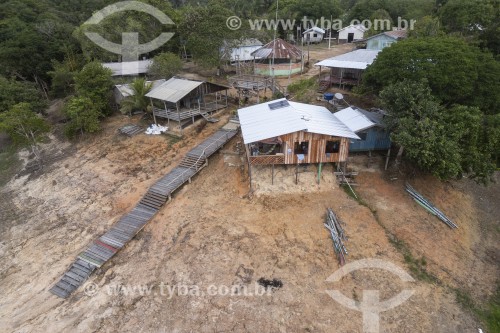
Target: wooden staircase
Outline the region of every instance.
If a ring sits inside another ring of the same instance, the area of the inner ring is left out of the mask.
[[[202,168],[206,162],[206,159],[196,155],[192,155],[186,154],[178,166],[183,167],[189,169],[193,169],[198,170]]]
[[[323,93],[330,87],[330,83],[329,81],[321,80],[319,84],[318,91],[318,92]]]

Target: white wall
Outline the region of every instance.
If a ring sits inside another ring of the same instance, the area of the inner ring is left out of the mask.
[[[347,42],[349,33],[354,33],[354,41],[357,40],[363,39],[364,35],[364,32],[357,28],[353,26],[349,26],[351,27],[347,27],[343,30],[339,31],[339,35],[338,38],[342,43],[342,41]]]
[[[308,37],[311,43],[320,43],[323,39],[323,34],[318,32],[312,31],[311,32],[304,34],[304,42],[305,44],[308,40]],[[316,38],[315,36],[316,34]]]

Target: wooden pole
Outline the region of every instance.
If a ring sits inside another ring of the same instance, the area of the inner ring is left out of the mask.
[[[296,186],[298,183],[298,168],[299,164],[297,162],[296,167]]]
[[[391,149],[389,148],[387,152],[386,160],[385,165],[385,170],[387,170],[390,157]]]
[[[155,115],[154,107],[151,97],[150,100],[152,111],[155,124],[157,124],[156,118]]]
[[[274,185],[274,164],[272,164],[272,185]]]
[[[164,106],[167,118],[167,126],[169,126],[169,121],[170,119],[168,114],[168,110],[165,100],[164,102]]]
[[[318,169],[318,177],[317,181],[318,185],[320,184],[320,180],[322,171],[322,164],[320,161]]]
[[[180,132],[182,136],[183,131],[182,127],[182,123],[180,117],[179,102],[176,102],[176,108],[178,113],[178,117]]]

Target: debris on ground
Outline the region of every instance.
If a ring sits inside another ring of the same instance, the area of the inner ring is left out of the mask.
[[[119,129],[119,132],[130,137],[140,133],[142,132],[143,128],[137,125],[131,124],[127,124]]]
[[[419,193],[410,185],[406,182],[406,190],[412,197],[416,202],[432,214],[436,216],[451,228],[455,229],[459,227],[454,223],[442,212],[426,199]]]
[[[325,227],[330,231],[331,235],[334,245],[334,249],[337,255],[339,263],[342,267],[345,263],[345,255],[347,255],[347,251],[343,241],[347,240],[344,230],[339,219],[336,215],[331,208],[327,208],[327,214],[326,223],[324,223]]]
[[[163,126],[155,124],[153,124],[149,126],[146,131],[145,134],[152,135],[159,135],[167,131],[168,129],[168,127]]]
[[[269,280],[271,279],[260,278],[257,282],[262,286],[267,289],[278,289],[283,287],[283,284],[281,280],[275,279]]]

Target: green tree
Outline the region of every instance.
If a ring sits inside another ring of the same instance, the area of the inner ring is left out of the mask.
[[[75,76],[82,68],[84,64],[82,54],[77,54],[71,49],[67,47],[66,55],[63,61],[52,60],[52,64],[53,70],[48,72],[51,77],[51,95],[57,97],[65,97],[75,92]]]
[[[150,15],[146,13],[135,11],[127,11],[113,14],[104,19],[99,25],[87,25],[83,24],[73,31],[73,37],[79,42],[84,55],[87,61],[98,60],[103,61],[120,61],[120,55],[115,54],[105,50],[91,41],[85,34],[85,32],[93,32],[98,33],[104,38],[110,41],[118,44],[122,44],[122,32],[137,32],[139,36],[139,43],[142,44],[148,43],[156,38],[163,32],[171,31],[176,32],[174,26],[166,26],[160,23]],[[178,14],[173,8],[169,1],[157,0],[138,0],[153,6],[161,11],[171,18],[173,22],[178,22]],[[173,38],[158,50],[153,52],[160,52],[167,49],[176,47],[177,39]]]
[[[144,78],[135,79],[131,85],[133,95],[129,96],[123,100],[120,110],[122,114],[130,114],[134,111],[142,111],[147,112],[149,107],[149,99],[145,95],[150,91],[152,87],[152,83],[148,83]]]
[[[113,82],[111,76],[112,73],[110,69],[103,67],[99,62],[91,62],[84,66],[82,70],[77,74],[75,76],[75,85],[78,96],[85,97],[91,100],[98,110],[105,115],[109,115],[111,111],[110,104],[110,100],[112,92]]]
[[[38,147],[38,143],[43,139],[45,133],[50,132],[50,127],[47,122],[34,112],[31,105],[28,103],[20,103],[15,105],[8,111],[0,114],[0,131],[5,132],[9,135],[15,144],[25,147],[29,147],[38,160],[40,160],[40,155]]]
[[[380,95],[388,115],[386,121],[391,132],[391,139],[397,144],[403,147],[407,158],[414,162],[420,169],[431,173],[441,179],[457,178],[465,172],[484,184],[488,182],[495,168],[494,159],[499,147],[497,130],[494,126],[485,126],[485,117],[478,108],[456,105],[446,110],[433,95],[426,81],[416,82],[406,80],[391,85],[385,88]]]
[[[79,132],[82,134],[85,132],[90,133],[96,132],[100,130],[100,119],[103,115],[97,105],[88,97],[81,96],[77,96],[71,98],[65,106],[64,112],[70,121],[66,124],[65,132],[68,137],[72,137]]]
[[[225,60],[221,51],[226,41],[230,41],[238,39],[242,36],[242,30],[232,30],[227,27],[226,22],[227,18],[235,14],[221,1],[214,0],[202,7],[185,7],[179,28],[182,38],[187,41],[186,46],[193,56],[194,61],[204,67],[209,68],[219,67]]]
[[[434,96],[446,105],[459,104],[477,106],[487,113],[492,114],[496,113],[500,96],[500,70],[499,63],[495,61],[491,54],[481,52],[479,48],[469,45],[459,38],[450,37],[408,39],[396,43],[380,52],[375,62],[365,70],[363,80],[364,89],[379,92],[385,87],[406,78],[413,81],[427,80]]]
[[[409,33],[410,37],[436,37],[444,34],[441,30],[441,24],[439,18],[431,16],[426,16],[416,22],[414,30],[410,30]]]
[[[486,27],[490,25],[495,17],[496,12],[498,16],[498,2],[495,0],[449,0],[440,8],[439,13],[442,22],[447,32],[458,32],[465,35],[475,34],[481,32]],[[497,6],[495,9],[495,1]]]
[[[42,113],[47,106],[47,102],[43,97],[40,91],[33,82],[25,81],[21,81],[13,79],[8,79],[0,75],[0,113],[7,111],[17,104],[23,102],[29,103],[33,111],[37,113]]]
[[[148,74],[152,79],[168,79],[177,74],[182,69],[183,63],[181,59],[176,55],[170,52],[166,52],[158,55],[153,58],[153,62],[149,69]]]
[[[371,15],[370,20],[371,21],[373,25],[370,30],[366,31],[366,36],[372,36],[380,33],[385,31],[392,30],[393,22],[393,21],[390,15],[387,11],[383,9],[378,9],[380,10],[377,10]],[[375,22],[378,22],[377,27],[375,26]],[[388,24],[384,22],[389,22],[389,24]]]

